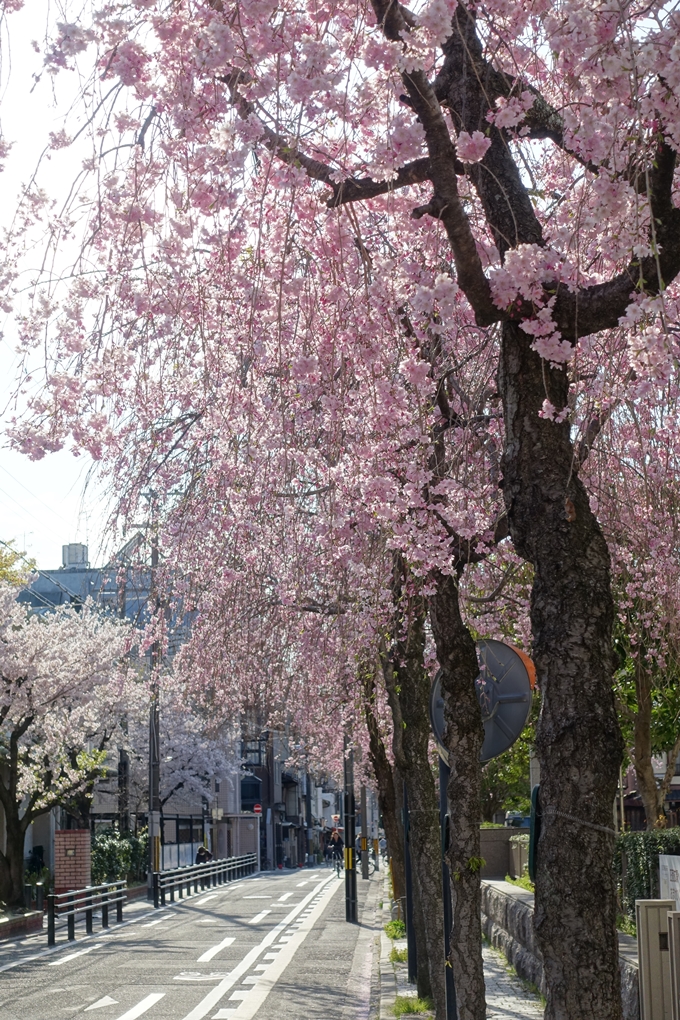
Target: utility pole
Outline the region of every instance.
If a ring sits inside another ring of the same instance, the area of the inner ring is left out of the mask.
[[[354,765],[354,753],[352,749],[348,750],[349,740],[345,734],[344,743],[345,754],[344,761],[344,817],[345,829],[345,880],[346,922],[357,923],[357,891],[356,884],[355,851],[356,834],[355,827]]]
[[[151,690],[149,728],[149,804],[148,821],[149,843],[149,869],[152,874],[161,870],[160,779],[159,697],[159,674],[161,654],[160,642],[156,639],[151,646]],[[158,551],[158,535],[155,514],[155,503],[152,502],[151,589],[150,593],[155,615],[157,616],[160,605],[157,583]]]
[[[369,848],[368,825],[367,796],[366,786],[362,784],[361,789],[361,868],[362,880],[367,880],[369,877]]]

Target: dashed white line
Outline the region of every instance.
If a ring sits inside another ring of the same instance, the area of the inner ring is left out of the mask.
[[[165,993],[152,993],[144,998],[142,1001],[122,1015],[116,1020],[136,1020],[146,1012],[161,999],[165,996]]]
[[[234,937],[227,937],[218,944],[205,952],[198,958],[197,962],[208,962],[214,958],[221,950],[231,945],[235,941]]]
[[[263,920],[267,915],[271,913],[271,910],[263,910],[252,918],[250,920],[248,923],[252,924],[256,924]]]
[[[107,995],[102,998],[86,1008],[84,1011],[88,1011],[100,1008],[111,1005],[118,1004],[118,1000],[115,1000],[111,997]]]
[[[195,901],[195,905],[201,905],[217,897],[221,894],[217,893],[213,893],[202,897],[202,898],[197,901]]]
[[[291,891],[286,893],[281,896],[277,902],[284,902],[290,898],[290,897],[295,894]]]
[[[52,966],[59,966],[68,962],[77,957],[88,954],[101,947],[101,944],[97,944],[70,954],[57,960],[52,961],[47,965]]]

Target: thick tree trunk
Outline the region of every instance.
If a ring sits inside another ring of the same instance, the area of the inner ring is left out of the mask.
[[[397,786],[401,784],[401,779],[397,777],[388,757],[373,708],[375,696],[375,684],[373,674],[368,674],[364,681],[364,711],[369,737],[369,756],[377,782],[379,808],[382,818],[389,857],[391,861],[391,869],[394,899],[400,903],[405,895],[403,829],[401,822],[401,803],[396,797]]]
[[[481,796],[481,772],[479,756],[483,740],[481,715],[474,684],[479,669],[474,641],[460,614],[457,577],[439,575],[436,593],[429,598],[431,624],[441,671],[441,684],[446,723],[446,743],[449,757],[450,779],[447,792],[448,810],[451,821],[448,860],[451,877],[453,917],[450,957],[456,989],[458,1020],[485,1020],[486,1012],[481,937],[480,834]]]
[[[406,784],[409,804],[411,859],[414,885],[418,886],[418,894],[425,922],[418,951],[427,958],[430,988],[419,990],[419,994],[431,994],[435,1004],[436,1017],[445,1017],[445,961],[443,931],[443,910],[441,894],[441,849],[438,807],[433,772],[429,757],[430,726],[428,709],[430,682],[424,663],[426,606],[401,556],[394,555],[395,641],[389,656],[382,657],[389,702],[393,713],[394,755],[396,764]]]
[[[548,984],[546,1020],[621,1020],[620,981],[615,923],[616,905],[612,866],[612,809],[623,748],[612,693],[612,631],[613,609],[608,548],[578,476],[568,421],[560,425],[538,417],[546,397],[559,410],[567,404],[568,382],[566,371],[549,368],[530,347],[530,338],[515,324],[504,324],[499,382],[504,405],[506,440],[503,464],[503,487],[512,538],[518,552],[533,564],[535,572],[531,606],[534,653],[542,699],[535,747],[541,768],[542,831],[538,849],[535,926]]]
[[[17,811],[11,811],[11,805],[9,811],[5,810],[6,846],[5,853],[0,852],[0,902],[4,903],[8,908],[16,910],[24,907],[24,896],[23,892],[24,878],[24,850],[26,827],[22,822]]]

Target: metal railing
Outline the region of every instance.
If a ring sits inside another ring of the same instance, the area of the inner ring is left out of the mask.
[[[127,899],[125,879],[96,886],[90,886],[57,894],[50,894],[47,898],[48,928],[48,946],[54,946],[56,941],[56,918],[67,917],[67,939],[75,940],[75,923],[78,915],[84,915],[87,935],[93,932],[93,912],[98,908],[101,912],[101,928],[109,928],[109,908],[115,906],[117,924],[123,921],[123,904]]]
[[[233,881],[255,872],[257,868],[257,853],[252,853],[237,857],[227,858],[202,864],[192,865],[172,870],[153,873],[153,901],[155,909],[166,904],[166,893],[168,893],[170,902],[174,902],[176,891],[179,899],[192,894],[192,885],[194,893]]]

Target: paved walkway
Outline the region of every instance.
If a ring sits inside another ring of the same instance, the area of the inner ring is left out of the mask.
[[[487,1009],[487,1018],[495,1020],[542,1020],[544,1012],[540,998],[526,989],[518,977],[508,969],[505,959],[500,952],[484,944],[483,953],[485,974]]]

